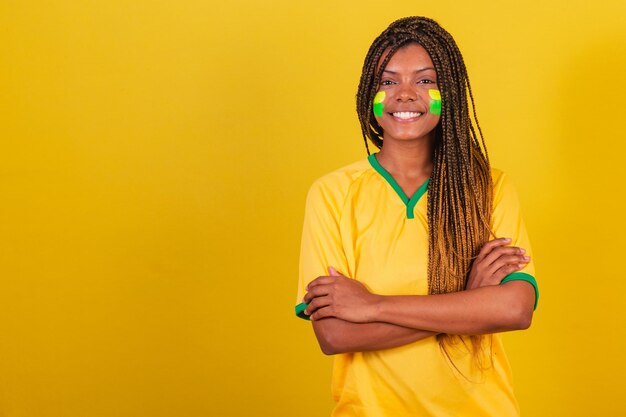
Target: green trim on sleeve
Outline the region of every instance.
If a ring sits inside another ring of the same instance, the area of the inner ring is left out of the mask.
[[[520,280],[525,281],[529,283],[534,287],[535,293],[535,300],[534,309],[536,310],[539,298],[539,292],[537,283],[535,279],[532,275],[522,272],[515,272],[508,275],[500,282],[503,284],[511,281]]]
[[[427,179],[414,194],[411,198],[408,197],[397,182],[391,175],[378,161],[375,154],[368,155],[368,160],[373,168],[388,182],[398,195],[406,206],[408,219],[414,219],[414,209],[417,203],[424,194],[426,193],[430,179]]]
[[[307,307],[309,305],[303,302],[295,306],[295,315],[299,317],[306,320],[310,320],[309,316],[304,313],[304,311]]]

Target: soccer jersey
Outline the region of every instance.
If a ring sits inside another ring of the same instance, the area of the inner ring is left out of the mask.
[[[319,276],[328,275],[328,267],[332,266],[339,272],[362,282],[374,293],[382,295],[428,295],[427,265],[428,261],[427,180],[410,199],[378,162],[375,154],[370,157],[326,175],[312,185],[307,198],[301,250],[297,312],[302,317],[305,305],[301,303],[308,283]],[[336,403],[332,417],[472,416],[518,416],[519,412],[512,388],[512,375],[498,334],[483,338],[494,363],[486,369],[478,370],[471,355],[460,343],[448,349],[453,363],[443,354],[434,336],[396,348],[366,352],[357,352],[336,355],[332,380],[332,393]],[[536,287],[531,250],[514,188],[503,173],[494,169],[492,173],[494,192],[494,208],[492,218],[492,229],[497,237],[511,237],[512,245],[524,248],[532,260],[523,270],[510,275],[505,280],[522,279]]]

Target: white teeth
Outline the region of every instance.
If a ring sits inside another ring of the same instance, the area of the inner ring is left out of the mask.
[[[419,116],[421,116],[422,113],[416,112],[396,112],[392,113],[393,116],[402,119],[408,119],[415,118]]]

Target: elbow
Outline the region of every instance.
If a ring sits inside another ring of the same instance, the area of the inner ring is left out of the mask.
[[[533,314],[531,310],[530,312],[526,312],[519,317],[518,320],[518,330],[525,330],[529,328],[531,326],[532,322],[532,318]]]
[[[324,334],[322,335],[318,335],[317,339],[321,350],[325,355],[333,355],[346,352],[345,351],[340,344],[336,337],[330,334]]]
[[[321,350],[324,354],[329,356],[334,355],[340,353],[334,346],[324,343],[320,342],[320,346]]]
[[[524,330],[528,329],[531,325],[532,321],[532,314],[521,314],[516,317],[516,318],[511,324],[511,330]]]
[[[499,308],[500,312],[499,316],[503,318],[503,323],[504,330],[527,330],[531,325],[534,311],[535,293],[527,283],[519,282],[511,282],[504,284],[503,289],[506,288],[507,296],[502,298]]]
[[[508,311],[506,324],[507,330],[526,330],[531,326],[533,313],[533,309],[525,305],[519,305],[515,306],[511,306]]]
[[[525,330],[530,327],[532,320],[532,311],[529,315],[525,310],[518,310],[508,309],[504,314],[500,314],[496,320],[492,320],[484,325],[479,327],[473,334],[486,334],[510,331]]]
[[[336,353],[334,348],[330,340],[328,339],[330,339],[327,335],[322,333],[323,332],[316,331],[316,337],[320,348],[322,352],[326,355],[333,355]]]
[[[345,337],[342,337],[342,332],[337,328],[338,320],[332,319],[323,319],[313,323],[313,326],[318,343],[322,352],[326,355],[333,355],[347,352],[347,346],[345,346]]]

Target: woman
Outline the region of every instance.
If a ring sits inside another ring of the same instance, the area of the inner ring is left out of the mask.
[[[514,189],[503,173],[490,167],[475,113],[473,123],[469,114],[467,95],[473,100],[463,59],[451,35],[430,18],[410,17],[393,22],[372,44],[365,60],[357,97],[357,109],[368,153],[368,139],[381,151],[315,181],[308,194],[302,241],[297,315],[310,319],[323,352],[336,355],[333,377],[333,394],[337,403],[332,416],[519,416],[518,406],[513,394],[511,373],[497,332],[528,328],[538,296],[528,240]]]

